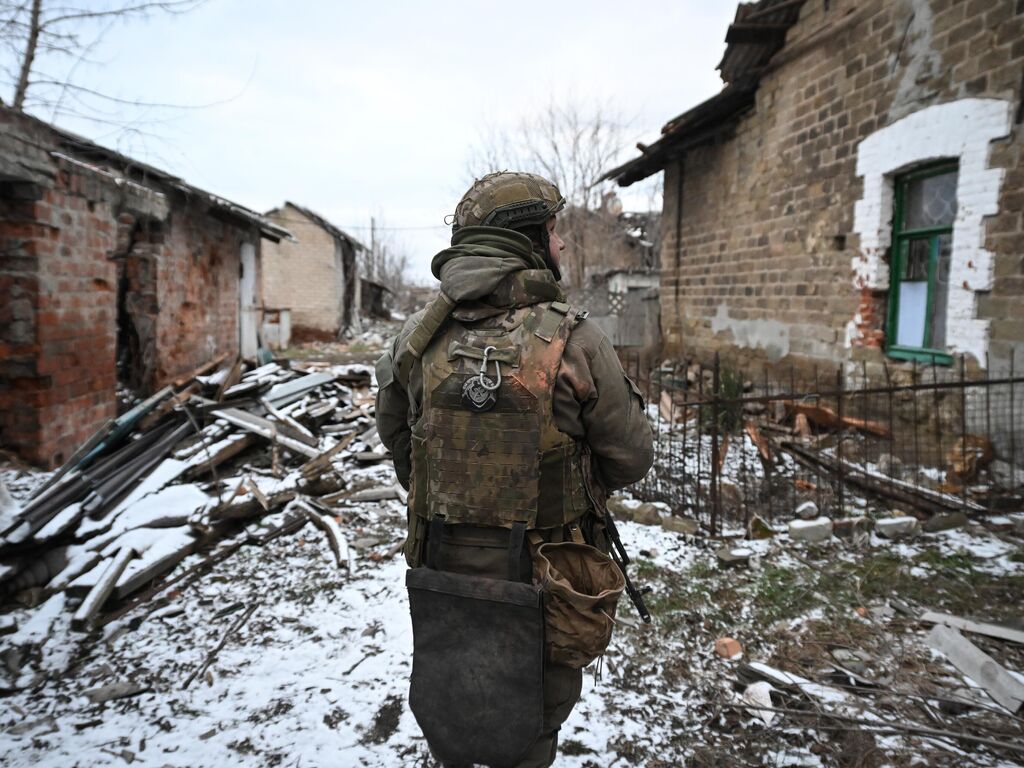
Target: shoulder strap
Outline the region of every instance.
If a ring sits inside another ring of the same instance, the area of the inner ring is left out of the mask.
[[[408,385],[409,375],[415,362],[421,358],[427,347],[450,316],[457,302],[441,291],[438,295],[427,307],[423,316],[413,329],[407,338],[404,350],[399,350],[396,362],[400,379],[404,387]]]
[[[558,301],[552,301],[545,311],[535,332],[536,336],[546,342],[550,343],[558,330],[563,320],[572,308],[569,304]]]

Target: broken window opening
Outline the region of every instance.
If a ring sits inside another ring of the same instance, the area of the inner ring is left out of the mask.
[[[891,357],[951,365],[952,358],[947,349],[947,312],[953,224],[956,217],[958,164],[944,160],[896,178],[891,255],[891,274],[886,341],[888,353]]]

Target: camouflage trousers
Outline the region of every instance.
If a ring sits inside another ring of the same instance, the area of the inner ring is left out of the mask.
[[[448,526],[440,549],[439,566],[442,570],[493,578],[505,578],[508,570],[508,530],[466,526]],[[559,730],[579,699],[582,687],[582,670],[555,664],[545,664],[543,697],[544,705],[542,734],[516,768],[545,768],[553,763],[556,756]],[[525,576],[531,573],[529,554],[524,547],[520,570]],[[471,768],[468,766],[458,766],[445,764],[445,768]]]

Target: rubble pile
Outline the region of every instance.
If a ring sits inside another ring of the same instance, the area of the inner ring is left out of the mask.
[[[0,594],[32,608],[59,592],[66,593],[65,609],[74,611],[71,628],[82,631],[94,630],[156,596],[187,574],[176,572],[187,557],[203,555],[186,570],[191,574],[229,556],[245,544],[261,544],[312,522],[326,534],[339,567],[353,571],[356,561],[339,523],[339,506],[370,493],[376,498],[401,498],[405,491],[393,484],[369,489],[358,487],[347,467],[384,463],[388,458],[375,431],[370,368],[361,365],[335,366],[312,363],[285,365],[273,362],[255,368],[237,361],[216,361],[178,380],[101,429],[20,506],[5,509],[0,517]],[[279,511],[264,526],[260,518]]]

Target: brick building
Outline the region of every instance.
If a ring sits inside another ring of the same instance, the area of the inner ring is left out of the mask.
[[[58,464],[107,420],[117,415],[117,388],[121,384],[141,395],[223,353],[255,355],[260,304],[258,275],[261,239],[277,240],[289,234],[252,211],[191,186],[174,177],[30,117],[0,107],[0,446],[44,467]]]
[[[662,328],[669,354],[719,352],[731,364],[856,365],[880,376],[883,361],[898,372],[912,360],[947,365],[961,353],[970,365],[1005,371],[1012,356],[1024,363],[1024,169],[1021,158],[1024,82],[1024,3],[1016,0],[765,0],[739,5],[719,68],[726,85],[719,94],[665,124],[661,137],[608,176],[625,186],[664,169],[661,269]]]
[[[330,340],[347,330],[357,328],[360,320],[361,292],[358,276],[358,254],[366,250],[361,243],[315,212],[291,202],[286,202],[283,206],[267,212],[267,218],[294,233],[295,240],[269,244],[264,248],[262,276],[264,300],[268,309],[290,309],[292,338],[297,341],[317,339]]]

